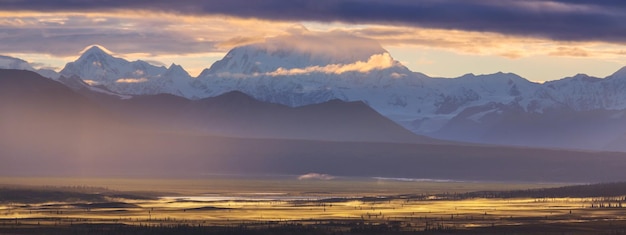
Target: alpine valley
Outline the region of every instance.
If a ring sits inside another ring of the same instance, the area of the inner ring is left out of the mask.
[[[196,77],[192,77],[180,65],[158,66],[142,60],[130,61],[116,57],[102,46],[92,46],[85,49],[77,60],[69,63],[59,72],[35,69],[26,61],[6,56],[0,57],[0,92],[2,99],[2,124],[5,131],[1,135],[4,154],[34,155],[47,149],[59,158],[42,160],[41,169],[64,161],[62,156],[86,155],[99,164],[93,166],[92,173],[111,163],[110,168],[124,169],[108,160],[113,155],[152,156],[151,164],[181,172],[192,171],[187,165],[176,168],[181,159],[213,153],[224,158],[204,159],[197,167],[214,165],[218,169],[252,154],[266,156],[247,161],[239,171],[268,173],[273,169],[290,169],[288,173],[299,174],[320,167],[333,174],[362,175],[371,170],[385,176],[487,179],[499,170],[491,165],[502,161],[501,152],[508,152],[512,171],[507,172],[505,179],[599,180],[617,177],[623,164],[619,159],[626,146],[626,67],[605,78],[596,78],[581,74],[540,84],[510,73],[479,75],[469,74],[456,78],[435,78],[410,70],[397,61],[375,41],[348,36],[340,46],[314,35],[274,37],[263,42],[236,47]],[[319,160],[351,162],[356,155],[365,165],[347,172],[328,166],[316,165]],[[30,149],[25,153],[11,142],[20,138],[37,143],[40,149]],[[416,163],[449,164],[451,157],[462,153],[465,157],[454,160],[456,166],[434,168]],[[550,169],[578,169],[584,164],[590,172],[565,174],[560,171],[544,174]],[[415,164],[382,168],[373,168],[393,161]],[[23,163],[19,158],[6,160],[7,169]],[[243,152],[235,146],[242,144],[255,147]],[[34,127],[41,134],[36,138],[27,135]],[[151,146],[169,146],[167,151],[155,150]],[[130,148],[128,140],[146,148]],[[538,174],[521,171],[535,167]],[[373,156],[390,155],[384,161]],[[572,157],[565,163],[559,160],[564,156]],[[179,155],[180,159],[168,159],[173,155]],[[282,147],[285,141],[289,142],[289,148]],[[68,138],[55,138],[60,133]]]

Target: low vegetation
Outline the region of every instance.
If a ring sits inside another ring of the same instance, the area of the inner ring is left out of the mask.
[[[337,197],[327,197],[316,199],[266,199],[262,200],[222,197],[206,200],[182,200],[178,198],[163,198],[109,190],[105,188],[57,187],[8,187],[0,188],[0,234],[220,234],[450,234],[548,234],[626,234],[626,208],[622,207],[622,203],[626,204],[626,183],[607,183],[603,184],[581,185],[541,189],[497,191],[484,191],[460,193],[408,194],[391,196]]]

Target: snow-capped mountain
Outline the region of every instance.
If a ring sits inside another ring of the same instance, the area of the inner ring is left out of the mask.
[[[17,58],[6,56],[0,56],[0,68],[5,69],[14,69],[25,70],[34,71],[35,69],[27,62],[23,60]]]
[[[381,113],[417,133],[424,134],[434,133],[466,108],[491,103],[520,103],[526,110],[539,111],[554,101],[540,99],[544,92],[541,88],[541,84],[533,83],[516,75],[502,73],[478,76],[470,74],[454,79],[445,79],[431,78],[425,75],[411,71],[395,60],[379,45],[368,45],[370,55],[351,56],[355,61],[343,60],[344,64],[330,64],[322,65],[308,52],[303,52],[297,48],[285,47],[278,53],[273,53],[274,44],[257,44],[234,49],[222,60],[215,63],[211,68],[202,73],[198,79],[206,84],[205,95],[212,96],[231,90],[240,90],[260,100],[292,106],[299,106],[323,102],[336,98],[348,101],[363,101]],[[251,70],[249,65],[261,64],[265,61],[278,61],[286,67],[273,65],[268,68],[255,67]],[[344,68],[352,68],[352,70],[339,73],[332,72]],[[297,69],[288,61],[296,61],[301,66]],[[303,62],[309,60],[310,67]]]
[[[178,65],[172,64],[168,69],[164,66],[156,66],[144,61],[140,60],[130,62],[122,58],[114,57],[107,50],[97,46],[92,46],[83,52],[81,56],[75,61],[67,64],[60,74],[67,77],[78,76],[91,85],[100,85],[120,94],[137,95],[167,93],[184,96],[189,92],[191,80],[191,76]]]
[[[626,109],[626,76],[626,66],[613,74],[603,79],[589,76],[583,74],[579,74],[575,76],[555,81],[548,82],[544,85],[553,91],[555,98],[573,109],[582,111],[587,110],[602,109],[619,110]]]
[[[12,57],[0,55],[0,69],[13,69],[33,71],[36,72],[45,77],[50,78],[55,80],[59,78],[59,74],[55,71],[50,69],[35,69],[31,64],[24,60]]]
[[[524,89],[519,89],[522,86],[515,86],[520,92],[512,92],[508,100],[504,96],[499,99],[475,103],[462,109],[437,130],[427,135],[450,140],[497,144],[586,149],[607,149],[608,144],[626,133],[626,128],[623,124],[626,120],[624,101],[625,97],[623,91],[626,80],[620,79],[619,72],[604,79],[594,78],[581,74],[575,76],[541,84],[530,84]],[[421,124],[419,119],[408,126],[414,129]],[[506,86],[500,86],[500,91],[506,91]]]
[[[61,73],[64,77],[77,76],[93,85],[97,84],[119,94],[136,95],[167,93],[194,99],[213,97],[231,91],[241,91],[259,100],[294,107],[320,103],[335,99],[347,101],[363,101],[380,113],[418,134],[459,141],[513,145],[601,149],[608,142],[626,133],[626,129],[617,124],[626,117],[621,111],[626,109],[626,68],[604,79],[580,75],[541,84],[531,82],[515,74],[503,73],[484,75],[469,74],[456,78],[432,78],[420,73],[413,72],[391,57],[387,51],[374,41],[343,35],[341,40],[331,43],[321,36],[311,35],[277,37],[264,42],[234,48],[222,59],[203,71],[197,78],[193,78],[180,66],[173,64],[168,68],[155,66],[141,60],[132,62],[110,55],[106,50],[96,46],[89,48],[74,62],[68,63]]]
[[[123,83],[128,81],[146,79],[149,77],[156,77],[166,71],[166,67],[158,67],[141,60],[130,62],[123,59],[114,57],[98,46],[93,46],[84,51],[80,57],[76,61],[68,63],[60,73],[65,76],[76,75],[94,83],[111,83],[118,82]]]
[[[205,77],[218,74],[227,75],[246,75],[267,73],[276,71],[280,68],[285,69],[298,69],[317,66],[321,67],[333,64],[349,64],[361,61],[368,61],[372,55],[388,53],[376,42],[369,39],[359,38],[348,35],[334,35],[333,40],[317,35],[303,34],[299,35],[284,36],[267,39],[264,43],[259,43],[237,47],[228,52],[223,59],[213,64],[210,68],[203,71],[199,77]]]
[[[397,78],[406,82],[419,83],[420,76],[416,75],[391,57],[387,51],[374,41],[346,35],[338,35],[343,39],[335,44],[324,37],[313,35],[300,35],[273,38],[265,42],[233,48],[222,60],[214,63],[210,68],[205,70],[198,76],[198,80],[207,88],[195,96],[214,96],[232,90],[242,91],[260,100],[292,106],[299,106],[324,102],[333,99],[338,98],[349,101],[357,101],[362,100],[369,103],[369,99],[354,97],[346,93],[351,91],[362,92],[368,88],[378,86],[390,78]],[[401,81],[388,81],[396,84]]]

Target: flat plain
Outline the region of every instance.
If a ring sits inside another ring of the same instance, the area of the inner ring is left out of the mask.
[[[626,234],[626,199],[622,194],[624,184],[579,185],[566,187],[557,183],[468,182],[404,179],[358,178],[341,178],[329,180],[299,180],[287,176],[275,177],[247,178],[223,176],[200,180],[178,179],[160,180],[156,179],[56,178],[1,178],[0,192],[0,234],[249,234],[290,234],[294,233],[323,234],[364,234],[371,233],[398,234],[413,233],[436,234],[569,234]]]

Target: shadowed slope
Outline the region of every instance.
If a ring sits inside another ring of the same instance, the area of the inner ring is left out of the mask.
[[[241,92],[233,91],[215,97],[194,101],[170,95],[141,96],[118,102],[115,106],[120,112],[130,115],[136,122],[168,129],[196,133],[242,137],[265,138],[321,140],[332,141],[352,141],[422,143],[444,143],[427,137],[418,136],[414,134],[381,115],[362,102],[347,102],[336,100],[323,103],[295,108],[282,105],[261,102]]]
[[[342,142],[272,139],[233,138],[184,133],[155,129],[145,129],[126,124],[96,104],[58,83],[31,72],[11,70],[0,70],[0,171],[2,175],[44,176],[49,175],[98,176],[202,177],[207,174],[224,173],[247,174],[289,174],[298,175],[311,172],[317,172],[341,176],[367,176],[483,180],[554,181],[589,182],[626,180],[626,153],[566,151],[538,149],[479,146],[415,144],[403,143]],[[186,99],[174,100],[168,107],[178,107],[184,110],[202,103],[208,110],[228,107],[241,112],[225,112],[223,121],[243,117],[239,122],[249,120],[246,112],[257,112],[252,109],[235,109],[247,103],[259,102],[239,93],[231,93],[212,101],[206,100],[190,103]],[[270,118],[284,109],[299,115],[311,116],[320,109],[326,110],[343,109],[344,102],[334,102],[295,109],[269,104],[274,110],[266,114]],[[351,103],[357,107],[345,120],[350,120],[366,111],[362,103]],[[162,96],[164,100],[170,101],[172,97]],[[319,125],[329,122],[321,118]],[[287,121],[276,121],[287,126]],[[340,115],[331,120],[340,120]]]

